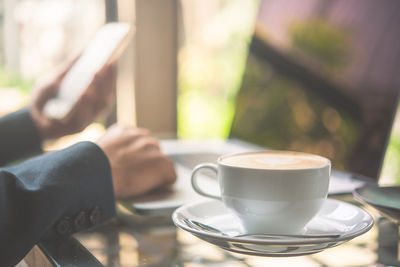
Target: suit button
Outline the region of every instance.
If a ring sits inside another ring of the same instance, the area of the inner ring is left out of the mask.
[[[96,206],[92,209],[92,210],[89,216],[89,220],[91,224],[91,225],[95,225],[101,222],[102,213],[100,207]]]
[[[62,236],[69,234],[71,231],[71,225],[70,218],[66,217],[62,219],[57,223],[56,230],[59,235],[64,235]]]
[[[86,228],[87,219],[86,217],[86,213],[83,211],[82,211],[75,217],[74,222],[74,227],[76,231],[78,231],[82,230]]]

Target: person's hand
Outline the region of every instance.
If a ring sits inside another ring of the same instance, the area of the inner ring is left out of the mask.
[[[43,113],[43,109],[47,101],[56,96],[62,79],[72,66],[73,62],[50,76],[41,82],[35,87],[30,107],[30,113],[38,129],[40,135],[43,140],[48,139],[56,138],[81,131],[99,116],[109,112],[115,102],[116,89],[116,66],[111,64],[104,66],[95,76],[88,88],[74,105],[72,109],[66,118],[60,119],[49,118]]]
[[[96,143],[101,147],[109,159],[111,165],[114,189],[116,199],[125,199],[145,193],[164,185],[172,184],[176,179],[176,173],[172,161],[160,151],[159,143],[156,139],[150,136],[150,132],[144,129],[113,125],[107,131]]]

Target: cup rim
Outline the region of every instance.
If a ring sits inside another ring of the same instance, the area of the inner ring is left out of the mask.
[[[217,161],[218,165],[226,166],[227,167],[241,169],[256,170],[279,171],[296,171],[309,170],[322,169],[327,167],[327,166],[331,167],[331,163],[330,159],[320,155],[309,153],[296,151],[284,150],[259,150],[257,151],[253,151],[234,153],[226,154],[219,157],[218,157]],[[293,154],[297,154],[311,156],[327,161],[325,162],[327,163],[320,166],[309,167],[293,168],[282,168],[278,169],[268,168],[262,168],[252,167],[238,166],[223,162],[222,161],[224,158],[233,156],[237,156],[247,154],[259,154],[262,153],[276,153]]]

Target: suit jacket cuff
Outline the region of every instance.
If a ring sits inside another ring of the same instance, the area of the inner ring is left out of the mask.
[[[115,205],[110,165],[108,159],[104,153],[96,144],[89,142],[81,142],[66,149],[36,157],[14,166],[4,168],[3,188],[7,194],[3,194],[2,202],[12,210],[19,212],[6,215],[10,223],[5,226],[7,232],[6,239],[9,251],[19,251],[25,254],[36,243],[44,238],[65,236],[99,224],[115,216]]]

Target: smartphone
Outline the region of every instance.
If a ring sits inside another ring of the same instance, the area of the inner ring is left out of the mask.
[[[133,34],[133,27],[128,23],[115,23],[106,24],[99,29],[84,51],[61,81],[59,90],[55,98],[49,100],[45,105],[43,111],[46,116],[57,119],[62,119],[67,117],[73,106],[80,98],[83,93],[87,90],[95,75],[105,64],[117,60],[129,42]]]

